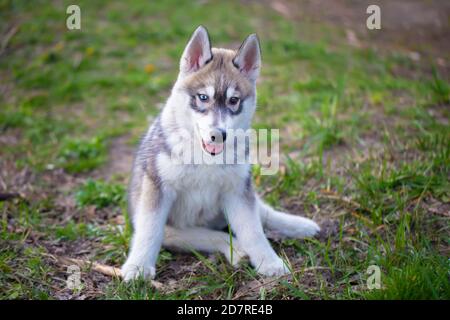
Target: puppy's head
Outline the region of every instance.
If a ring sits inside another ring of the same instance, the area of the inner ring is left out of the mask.
[[[197,134],[204,151],[213,155],[221,153],[229,131],[235,129],[248,129],[256,107],[256,81],[260,71],[261,60],[259,40],[255,34],[248,36],[238,50],[212,48],[207,30],[201,25],[195,31],[191,37],[183,53],[180,63],[180,73],[174,89],[184,97],[185,104],[178,107],[188,109],[181,113],[190,119],[184,119],[191,124]]]

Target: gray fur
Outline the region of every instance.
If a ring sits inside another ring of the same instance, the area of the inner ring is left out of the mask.
[[[134,215],[134,204],[140,195],[143,179],[148,178],[154,188],[155,192],[153,196],[154,204],[155,209],[160,203],[162,195],[162,181],[156,162],[157,156],[162,153],[170,154],[171,150],[162,127],[160,117],[158,116],[149,130],[143,137],[136,152],[132,170],[132,173],[128,189],[128,205],[130,217]]]

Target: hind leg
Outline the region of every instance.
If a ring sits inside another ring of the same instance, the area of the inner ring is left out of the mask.
[[[312,237],[320,231],[320,227],[315,222],[310,219],[282,212],[275,210],[263,202],[262,200],[258,199],[259,211],[263,224],[267,229],[272,230],[278,233],[282,236],[290,238],[299,238]]]
[[[183,251],[187,251],[196,250],[210,253],[217,252],[221,252],[232,265],[236,265],[245,255],[244,251],[240,247],[237,240],[233,237],[232,240],[232,245],[230,245],[230,236],[226,233],[205,228],[197,227],[182,229],[166,226],[165,229],[165,234],[163,242],[163,247],[174,250]],[[233,255],[231,252],[231,246],[233,250]]]

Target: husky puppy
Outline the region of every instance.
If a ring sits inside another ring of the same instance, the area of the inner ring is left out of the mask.
[[[261,61],[259,40],[255,34],[248,36],[237,51],[211,47],[208,32],[200,25],[192,35],[181,57],[179,75],[164,108],[143,138],[136,154],[129,187],[129,210],[134,229],[129,256],[121,270],[124,281],[134,279],[141,275],[152,279],[155,275],[155,266],[161,246],[174,250],[195,250],[205,252],[220,252],[234,265],[243,257],[248,256],[253,267],[262,275],[275,276],[287,273],[289,269],[271,246],[265,235],[263,227],[286,237],[299,238],[314,236],[320,229],[312,220],[274,210],[262,201],[255,192],[252,185],[250,164],[180,164],[172,154],[174,146],[199,146],[207,157],[212,159],[230,147],[227,138],[227,131],[249,128],[256,106],[256,81],[260,71]],[[223,230],[228,226],[232,229],[232,236]]]

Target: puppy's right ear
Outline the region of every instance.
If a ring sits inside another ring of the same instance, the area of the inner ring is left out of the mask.
[[[189,41],[183,53],[180,63],[180,73],[186,74],[197,71],[212,59],[212,55],[211,46],[208,33],[205,27],[199,26],[194,32]]]

